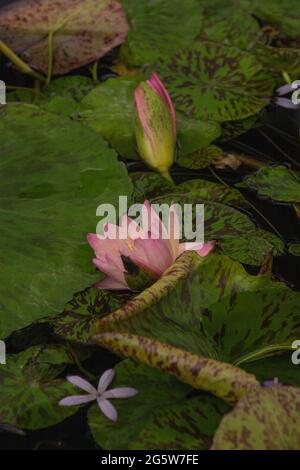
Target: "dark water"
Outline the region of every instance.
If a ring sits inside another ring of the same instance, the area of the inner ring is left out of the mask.
[[[271,160],[283,163],[294,169],[299,169],[299,151],[300,141],[299,137],[300,115],[294,112],[269,108],[266,118],[267,124],[262,129],[272,141],[272,143],[257,130],[252,130],[241,137],[225,144],[224,149],[234,151],[244,149],[244,153],[257,157],[257,152],[264,154],[266,161]],[[14,434],[0,433],[0,450],[30,449],[49,450],[56,450],[75,449],[90,450],[96,448],[87,425],[86,414],[88,408],[84,408],[74,416],[55,426],[45,429],[27,432],[26,436],[18,436]],[[264,217],[260,217],[255,211],[252,212],[253,220],[261,227],[267,230],[273,231],[263,218],[268,219],[281,235],[286,243],[292,243],[300,240],[300,221],[295,215],[293,208],[289,205],[275,204],[270,201],[259,199],[251,191],[242,191],[247,199],[252,202]],[[273,273],[277,278],[285,281],[294,289],[300,290],[300,258],[287,254],[274,258]],[[4,80],[8,85],[21,86],[32,86],[31,78],[21,74],[2,57],[0,61],[0,79]],[[104,370],[115,365],[117,359],[108,352],[99,350],[83,365],[98,376]],[[243,167],[236,172],[230,171],[215,171],[218,177],[230,185],[234,184],[242,180],[245,175],[249,173],[249,169]],[[102,61],[100,73],[101,78],[104,79],[111,75],[109,68],[111,54]],[[195,175],[214,181],[218,181],[210,171],[206,169],[190,173],[192,179]],[[178,182],[190,177],[177,175],[179,170],[174,169],[174,179]],[[16,346],[12,340],[9,346],[9,352],[16,352]],[[0,7],[9,4],[12,0],[0,0]],[[271,129],[270,124],[280,131],[287,132],[288,136],[284,136],[279,132]],[[89,74],[86,67],[80,70],[81,74]],[[296,137],[295,144],[290,143],[290,136]],[[280,149],[281,148],[291,159],[295,160],[294,165]],[[258,271],[255,269],[249,268],[254,273]],[[246,153],[245,145],[250,147]]]

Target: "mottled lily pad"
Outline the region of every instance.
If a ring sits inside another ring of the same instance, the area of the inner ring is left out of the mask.
[[[7,356],[7,364],[0,367],[0,422],[13,425],[19,428],[34,429],[38,429],[54,425],[75,413],[78,409],[75,407],[59,407],[58,403],[60,399],[67,395],[74,394],[74,387],[65,380],[56,378],[64,369],[66,364],[72,361],[64,349],[59,346],[34,346],[21,353]]]
[[[82,100],[79,115],[80,120],[104,137],[116,150],[121,155],[128,158],[139,159],[137,151],[134,129],[134,114],[135,110],[134,99],[134,90],[143,77],[123,77],[108,80],[104,83],[96,87]],[[178,138],[181,154],[186,154],[207,146],[220,135],[221,131],[219,124],[212,122],[207,122],[196,119],[189,119],[184,115],[177,113]]]
[[[139,392],[134,398],[123,400],[114,400],[113,403],[118,412],[118,419],[117,426],[102,415],[97,404],[92,405],[88,413],[88,422],[95,440],[102,448],[111,450],[128,449],[134,441],[140,442],[140,435],[153,414],[158,410],[169,408],[170,404],[183,403],[191,389],[188,385],[183,384],[174,378],[150,367],[128,360],[126,360],[115,366],[116,376],[112,386],[128,386],[136,388]]]
[[[279,28],[285,35],[290,36],[300,36],[300,6],[298,0],[286,0],[283,2],[280,0],[268,0],[267,3],[257,0],[254,2],[252,2],[251,10],[260,18]]]
[[[215,145],[211,145],[195,152],[191,154],[185,155],[179,158],[177,162],[180,166],[191,169],[199,169],[208,167],[215,159],[223,155],[223,150]]]
[[[205,228],[205,240],[217,240],[223,253],[227,254],[239,262],[252,265],[261,265],[268,253],[272,251],[275,256],[282,254],[285,245],[278,237],[271,233],[257,228],[250,218],[245,214],[251,207],[241,193],[228,186],[199,179],[190,180],[178,185],[171,185],[158,175],[151,173],[142,174],[138,173],[133,175],[134,189],[133,196],[134,202],[143,202],[146,198],[158,204],[175,202],[181,204],[204,204]]]
[[[197,35],[201,28],[202,18],[202,9],[197,0],[185,0],[184,3],[180,0],[122,0],[122,4],[129,19],[131,28],[126,42],[122,48],[122,56],[128,64],[135,65],[151,64],[159,57],[163,57],[171,55],[176,51],[191,44]]]
[[[247,187],[257,192],[260,197],[270,198],[275,201],[285,203],[296,203],[300,202],[300,173],[291,170],[284,166],[279,165],[277,166],[265,166],[252,175],[246,178],[243,183],[236,185],[238,187]]]
[[[49,46],[52,37],[53,59],[52,74],[62,75],[98,59],[104,55],[111,49],[121,44],[125,39],[129,29],[126,16],[119,2],[115,0],[59,0],[54,3],[50,0],[20,0],[1,9],[0,16],[1,39],[12,49],[21,55],[24,60],[43,72],[47,74],[49,70]]]
[[[176,108],[191,117],[218,121],[239,120],[257,113],[269,102],[268,96],[272,94],[274,83],[272,78],[262,67],[252,54],[230,47],[226,47],[214,42],[202,42],[190,48],[179,52],[171,58],[157,64],[157,68],[170,93]]]
[[[230,363],[239,364],[285,349],[290,349],[292,341],[300,335],[300,294],[290,289],[282,283],[272,281],[265,275],[252,276],[248,274],[241,265],[224,256],[213,254],[201,259],[194,253],[184,253],[159,281],[116,311],[95,323],[94,330],[100,333],[98,337],[100,342],[125,355],[129,354],[129,342],[132,354],[138,354],[138,349],[143,349],[146,339],[139,341],[139,337],[147,338],[151,341],[158,341],[178,349],[178,362],[180,358],[183,369],[192,368],[192,360],[183,354],[189,352],[197,356],[216,359]],[[161,369],[168,364],[170,372],[172,367],[171,351],[164,351],[153,345],[153,351],[147,359]],[[251,315],[248,313],[251,304]],[[130,334],[137,339],[130,338]]]
[[[286,387],[278,387],[274,387],[257,389],[241,400],[232,411],[223,418],[213,440],[213,444],[210,450],[298,450],[300,445],[300,416],[299,412],[300,402],[300,388]]]
[[[92,287],[82,292],[76,294],[70,302],[66,306],[63,312],[49,321],[55,333],[69,340],[86,343],[91,342],[90,327],[94,321],[118,308],[133,296],[129,293],[124,293],[120,294]]]

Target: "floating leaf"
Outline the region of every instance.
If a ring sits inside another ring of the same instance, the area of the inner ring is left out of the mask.
[[[241,399],[234,409],[222,419],[221,423],[214,437],[211,450],[298,450],[300,445],[300,416],[299,412],[300,402],[300,388],[286,387],[272,387],[270,388],[259,388]]]
[[[134,114],[135,110],[134,99],[134,90],[143,77],[122,77],[108,80],[93,89],[81,102],[80,114],[80,118],[83,122],[102,135],[116,150],[121,155],[128,158],[138,159],[139,157],[137,152],[134,127]],[[189,119],[184,115],[177,113],[178,139],[180,144],[181,154],[185,154],[201,148],[205,147],[219,136],[221,132],[219,124],[212,122],[207,122],[196,119]]]
[[[180,166],[191,169],[198,169],[205,168],[211,164],[215,159],[223,155],[223,150],[218,147],[214,145],[212,145],[197,151],[191,154],[180,157],[177,162]]]
[[[286,353],[274,355],[273,356],[264,358],[257,361],[246,363],[240,366],[248,372],[254,374],[260,382],[264,382],[269,380],[273,380],[275,377],[278,378],[279,382],[284,385],[299,386],[300,388],[300,381],[299,366],[293,364],[291,359],[292,351]]]
[[[136,441],[140,442],[140,435],[143,430],[155,412],[160,409],[164,410],[168,409],[171,405],[184,402],[187,395],[190,392],[191,388],[172,377],[150,367],[127,360],[115,365],[116,377],[112,385],[117,387],[126,385],[137,389],[139,393],[134,398],[125,400],[113,400],[118,412],[118,421],[117,426],[102,415],[97,404],[92,405],[88,413],[88,422],[95,440],[102,448],[111,450],[126,449],[130,448],[132,443]]]
[[[300,8],[298,0],[286,0],[283,2],[280,0],[270,0],[266,3],[257,0],[254,2],[252,2],[251,11],[260,18],[274,25],[279,28],[288,36],[300,36],[300,28],[299,24],[300,18]]]
[[[204,204],[205,230],[205,240],[218,240],[222,252],[243,263],[253,265],[260,265],[271,250],[276,256],[282,254],[284,247],[283,242],[273,234],[257,228],[248,216],[235,208],[249,211],[251,207],[241,193],[228,186],[199,179],[190,180],[175,186],[164,182],[161,177],[152,173],[141,174],[137,172],[133,177],[134,187],[133,200],[140,203],[147,199],[157,204],[176,202],[181,205],[188,204]]]
[[[134,359],[146,364],[160,369],[175,376],[184,383],[188,384],[197,389],[204,390],[212,393],[230,404],[236,403],[239,399],[250,391],[258,386],[258,383],[253,375],[248,374],[238,368],[226,363],[207,358],[187,352],[164,343],[141,336],[123,333],[103,333],[98,335],[94,338],[101,346],[107,348],[120,355]]]
[[[61,75],[97,60],[113,48],[121,44],[126,38],[129,28],[125,14],[119,2],[115,0],[57,0],[54,5],[52,0],[21,0],[0,9],[0,27],[1,31],[0,38],[12,49],[21,55],[24,60],[43,72],[47,74],[49,65],[48,40],[49,34],[53,44],[53,74]]]
[[[191,117],[196,117],[202,119],[209,119],[217,121],[239,120],[255,114],[269,102],[268,96],[272,94],[274,85],[273,80],[252,55],[234,48],[211,42],[202,42],[190,48],[176,53],[171,59],[167,59],[157,64],[157,68],[170,93],[176,108]]]
[[[182,356],[188,351],[194,354],[231,363],[238,364],[284,349],[290,349],[292,341],[300,335],[300,294],[290,289],[284,284],[272,281],[266,276],[253,276],[248,274],[241,265],[224,256],[212,254],[203,259],[194,253],[184,253],[160,280],[130,301],[121,308],[96,323],[93,330],[102,333],[110,332],[127,335],[130,341],[130,335],[135,335],[137,343],[139,336],[150,338],[179,349]],[[126,351],[126,339],[120,340],[121,348]],[[112,340],[115,349],[119,348],[118,339]],[[156,349],[157,361],[160,355]],[[106,341],[109,343],[109,333]],[[248,313],[251,305],[251,314]]]
[[[219,399],[210,395],[202,393],[201,395],[167,407],[167,409],[159,409],[154,413],[146,424],[138,440],[133,442],[130,447],[133,450],[152,449],[197,450],[204,450],[210,447],[210,443],[224,413],[228,411],[228,406]]]
[[[74,393],[74,387],[65,380],[55,378],[63,371],[66,362],[71,362],[66,353],[60,346],[35,346],[21,353],[7,356],[7,361],[6,365],[0,368],[0,422],[6,423],[20,428],[35,429],[51,426],[60,422],[77,411],[76,407],[65,408],[59,407],[58,402],[65,396]]]
[[[247,187],[257,192],[259,196],[273,199],[275,201],[286,203],[295,203],[300,202],[300,173],[291,170],[284,166],[279,165],[277,166],[265,166],[252,175],[246,178],[243,183],[236,185],[238,187]]]
[[[122,56],[126,62],[132,65],[152,64],[158,57],[164,57],[172,54],[178,50],[192,43],[201,28],[202,16],[201,6],[197,0],[185,0],[184,4],[181,0],[142,0],[122,0],[122,4],[130,21],[131,28],[126,42],[122,48]]]
[[[90,328],[94,321],[120,307],[125,302],[130,299],[131,294],[127,293],[118,294],[113,292],[95,288],[90,288],[82,292],[76,294],[73,298],[66,306],[63,313],[51,319],[50,322],[55,333],[69,340],[86,343],[91,342]]]
[[[5,136],[0,153],[2,161],[1,171],[0,204],[4,229],[1,234],[1,244],[6,247],[1,253],[1,304],[0,337],[4,338],[13,331],[43,317],[56,315],[63,310],[65,303],[71,299],[73,294],[89,286],[98,280],[101,275],[97,274],[91,263],[92,254],[86,241],[86,233],[95,229],[97,223],[96,210],[100,203],[117,203],[118,194],[130,195],[131,185],[124,166],[117,161],[115,153],[106,146],[101,137],[89,129],[65,117],[47,113],[34,106],[20,104],[4,106],[1,110],[0,133]]]

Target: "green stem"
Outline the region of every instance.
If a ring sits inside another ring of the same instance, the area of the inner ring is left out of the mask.
[[[69,343],[68,346],[68,348],[71,355],[74,361],[74,362],[80,371],[81,372],[90,380],[95,380],[96,377],[83,367],[76,353]]]
[[[2,53],[13,63],[23,72],[29,75],[40,81],[45,82],[45,77],[35,71],[14,53],[4,42],[0,40],[0,52]]]
[[[269,356],[273,353],[281,351],[290,350],[291,348],[291,344],[283,343],[285,344],[279,345],[273,345],[267,346],[258,351],[250,353],[242,357],[234,362],[234,366],[238,366],[243,363],[248,362],[253,362]]]
[[[299,163],[296,161],[291,157],[278,145],[264,132],[262,130],[258,130],[259,133],[264,136],[264,138],[274,146],[281,154],[296,166],[299,167]]]
[[[99,83],[98,74],[98,61],[94,62],[94,63],[91,68],[92,77],[94,84],[98,85],[97,84]]]
[[[289,72],[284,71],[280,72],[282,73],[283,78],[286,82],[287,84],[292,83],[292,80],[289,74],[287,73]]]

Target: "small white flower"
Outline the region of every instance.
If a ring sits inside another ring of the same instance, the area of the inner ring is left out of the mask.
[[[91,384],[84,379],[78,376],[68,376],[67,379],[69,382],[87,392],[89,394],[70,396],[66,397],[59,401],[59,405],[64,406],[73,406],[91,402],[96,400],[102,413],[109,419],[115,422],[118,416],[116,408],[110,403],[109,399],[118,398],[127,398],[135,396],[138,392],[136,389],[128,387],[120,387],[109,390],[106,389],[111,383],[115,375],[115,371],[112,368],[104,372],[100,377],[97,389]]]

